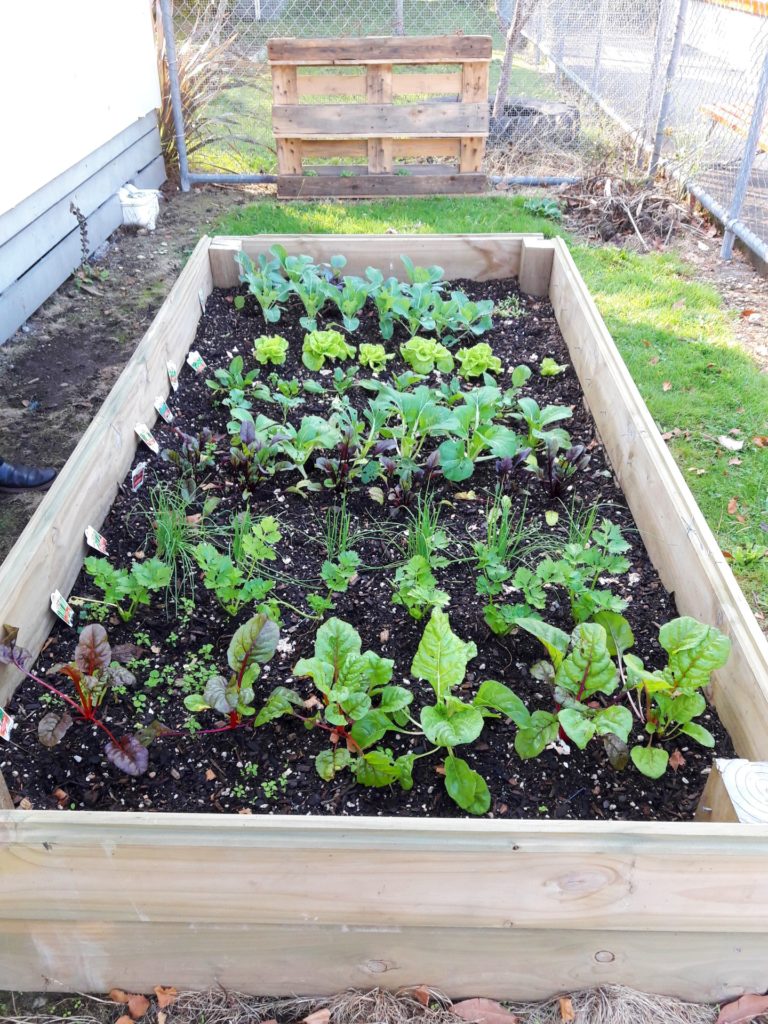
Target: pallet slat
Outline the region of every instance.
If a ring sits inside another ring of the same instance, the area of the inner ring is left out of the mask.
[[[392,91],[394,96],[429,94],[440,94],[458,97],[461,91],[462,83],[462,72],[425,72],[423,73],[394,73],[392,77]],[[298,76],[298,98],[332,96],[366,96],[366,75],[334,74],[310,74]]]
[[[382,37],[305,39],[272,39],[267,43],[268,57],[271,64],[320,65],[390,63],[413,63],[417,64],[454,63],[466,60],[490,60],[492,56],[492,39],[488,36],[452,36],[439,36]]]
[[[489,117],[488,105],[475,103],[425,103],[398,106],[384,103],[303,105],[298,103],[273,106],[273,129],[276,137],[310,138],[333,136],[340,138],[351,138],[363,136],[402,136],[415,135],[422,137],[451,135],[455,136],[487,134]]]
[[[278,192],[281,198],[312,198],[331,197],[372,198],[401,195],[424,195],[483,194],[487,188],[486,175],[466,173],[412,174],[378,173],[355,174],[350,177],[320,174],[315,177],[306,175],[279,175],[278,180]]]
[[[393,139],[393,158],[430,157],[450,158],[459,159],[461,139],[426,139],[414,137],[409,139]],[[365,139],[353,139],[341,140],[326,139],[322,140],[301,140],[302,156],[309,158],[333,158],[346,156],[361,157],[367,156],[367,145]]]

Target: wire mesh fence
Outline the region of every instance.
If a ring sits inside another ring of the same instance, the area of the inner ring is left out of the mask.
[[[190,78],[181,90],[192,171],[212,174],[272,174],[277,170],[271,124],[271,86],[266,44],[270,38],[381,35],[483,34],[492,36],[491,115],[484,169],[491,175],[537,180],[588,177],[604,172],[629,176],[645,173],[649,166],[663,166],[764,258],[768,257],[768,129],[763,131],[768,93],[768,3],[757,0],[551,0],[176,0],[171,14],[180,73]],[[207,87],[194,96],[195,85],[204,79]],[[423,98],[403,96],[403,103]]]

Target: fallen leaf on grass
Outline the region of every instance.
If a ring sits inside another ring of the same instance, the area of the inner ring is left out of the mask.
[[[133,1024],[133,1018],[126,1014],[122,1014],[117,1020],[114,1024]]]
[[[649,365],[653,366],[658,364],[660,360],[660,356],[653,356],[649,361]]]
[[[681,310],[686,308],[686,301],[683,299],[681,299],[673,303],[671,308],[677,310]]]
[[[479,1022],[479,1024],[518,1024],[519,1018],[496,1001],[483,998],[474,998],[455,1003],[451,1008],[452,1012],[466,1021]]]
[[[738,451],[742,450],[744,446],[744,442],[721,434],[717,439],[718,443],[730,451]]]
[[[672,388],[672,383],[669,381],[664,381],[662,385],[662,389],[665,393],[666,392],[670,391]]]
[[[742,460],[738,457],[734,457],[728,460],[728,465],[730,465],[737,466],[742,464]]]
[[[737,514],[738,510],[738,501],[736,497],[732,497],[729,501],[727,505],[727,515],[733,516]]]
[[[686,760],[679,750],[675,749],[669,757],[668,765],[675,773],[680,767],[684,767],[686,763]]]
[[[178,992],[175,987],[155,986],[154,990],[159,1008],[164,1009],[174,1003],[178,998]]]
[[[113,1002],[123,1004],[127,1004],[130,997],[128,993],[120,989],[116,988],[111,990],[108,995],[108,999]]]
[[[752,441],[755,446],[760,448],[764,448],[768,447],[768,435],[759,435],[753,437]]]
[[[561,1020],[566,1024],[568,1024],[575,1021],[575,1013],[573,1007],[572,1001],[570,997],[559,997],[559,1004]]]
[[[430,989],[426,986],[421,985],[411,989],[409,994],[416,1000],[423,1005],[428,1006],[429,1004],[431,993]]]
[[[128,1009],[130,1016],[133,1020],[137,1020],[144,1016],[149,1008],[150,1004],[146,996],[139,994],[131,994],[128,1000]]]
[[[753,1020],[760,1015],[768,1012],[768,996],[749,993],[732,1002],[722,1006],[716,1024],[744,1024]]]
[[[303,1020],[303,1024],[329,1024],[331,1010],[326,1007],[318,1010],[306,1016]]]

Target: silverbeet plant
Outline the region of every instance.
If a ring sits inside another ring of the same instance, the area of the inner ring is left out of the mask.
[[[228,647],[227,660],[231,673],[228,677],[218,674],[210,677],[206,683],[203,693],[189,694],[184,699],[185,707],[194,714],[214,709],[224,716],[226,724],[217,731],[226,731],[239,728],[246,719],[254,717],[254,725],[264,724],[256,718],[254,683],[260,674],[261,666],[273,657],[279,641],[279,629],[276,623],[265,614],[260,613],[252,617],[235,632]]]
[[[100,624],[88,624],[80,633],[73,660],[69,663],[56,666],[52,671],[66,677],[73,686],[74,698],[38,675],[32,669],[32,657],[26,649],[10,644],[0,644],[0,664],[12,664],[27,677],[63,702],[70,710],[48,712],[37,725],[40,742],[49,747],[57,745],[76,720],[89,724],[100,730],[107,738],[104,749],[107,759],[126,774],[136,776],[143,774],[148,767],[148,753],[145,744],[158,734],[157,730],[144,730],[142,736],[132,735],[117,737],[99,716],[98,711],[112,685],[128,686],[135,684],[135,678],[129,671],[113,659],[113,652],[105,629]]]

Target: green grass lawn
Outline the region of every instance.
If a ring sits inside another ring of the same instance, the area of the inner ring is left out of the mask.
[[[733,344],[731,321],[716,290],[695,280],[693,270],[672,255],[631,253],[610,246],[596,247],[573,244],[555,223],[524,211],[524,197],[494,197],[430,198],[350,203],[262,201],[236,210],[221,219],[214,229],[223,234],[294,233],[383,233],[389,228],[411,233],[489,231],[538,231],[567,238],[578,266],[661,432],[675,432],[668,444],[722,548],[735,557],[732,564],[753,607],[768,611],[768,560],[765,556],[766,535],[760,524],[768,522],[768,467],[764,450],[753,445],[752,437],[768,434],[768,379],[747,354]],[[744,443],[740,451],[731,451],[716,441],[722,435]]]

